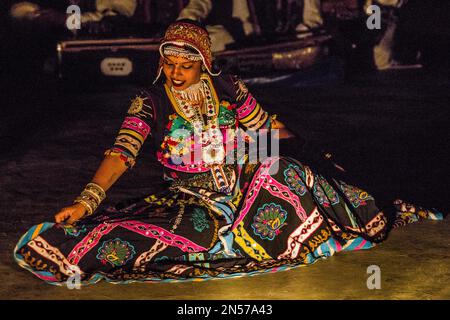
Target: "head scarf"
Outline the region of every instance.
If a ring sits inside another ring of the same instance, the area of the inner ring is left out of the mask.
[[[207,30],[197,24],[193,21],[184,20],[180,20],[173,23],[168,27],[159,47],[160,57],[157,76],[154,82],[155,84],[161,76],[163,65],[163,58],[165,54],[171,53],[179,53],[180,56],[184,52],[196,51],[200,56],[201,60],[207,71],[210,75],[215,76],[221,74],[212,72],[212,63],[211,42]],[[195,59],[195,54],[193,54],[191,58]]]

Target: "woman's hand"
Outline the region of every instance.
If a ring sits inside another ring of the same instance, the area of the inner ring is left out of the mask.
[[[82,204],[78,203],[68,207],[63,208],[62,210],[55,215],[55,222],[58,223],[64,222],[66,220],[67,225],[68,224],[72,224],[77,221],[81,219],[86,213],[86,209]]]
[[[286,139],[295,138],[295,136],[291,131],[286,128],[284,124],[280,121],[275,119],[273,119],[271,128],[274,129],[278,130],[278,139]]]
[[[97,170],[94,177],[91,181],[97,184],[106,192],[128,168],[125,163],[119,156],[106,155],[100,166]],[[66,222],[68,224],[72,224],[84,217],[87,213],[87,209],[80,203],[76,203],[70,206],[62,208],[54,217],[56,223]]]

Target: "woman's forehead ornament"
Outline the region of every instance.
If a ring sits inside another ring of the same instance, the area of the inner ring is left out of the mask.
[[[194,51],[195,49],[190,50],[186,48],[182,44],[181,46],[168,44],[168,45],[164,46],[163,51],[163,55],[164,57],[169,56],[181,57],[187,59],[191,61],[201,61],[202,59],[201,55],[196,51]]]

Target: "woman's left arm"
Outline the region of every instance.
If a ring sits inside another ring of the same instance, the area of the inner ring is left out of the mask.
[[[274,130],[274,129],[278,130],[279,135],[279,139],[286,139],[295,138],[295,135],[280,121],[275,118],[273,118],[271,122],[271,129]]]
[[[236,99],[237,107],[236,105],[237,117],[240,124],[250,130],[256,130],[265,129],[278,130],[278,135],[279,139],[283,139],[294,138],[295,136],[282,122],[276,119],[277,115],[271,115],[261,107],[258,101],[255,99],[241,79],[234,77],[232,79],[236,93]]]

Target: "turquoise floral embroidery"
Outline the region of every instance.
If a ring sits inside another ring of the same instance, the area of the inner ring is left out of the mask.
[[[77,237],[81,234],[86,232],[87,230],[86,226],[85,225],[77,226],[68,225],[64,225],[63,228],[64,231],[66,235],[70,235],[76,237]]]
[[[355,209],[362,205],[366,205],[368,200],[374,200],[374,198],[365,191],[353,186],[347,184],[341,181],[340,183],[340,187]]]
[[[189,220],[193,222],[195,230],[198,232],[202,232],[205,229],[209,228],[209,225],[207,219],[206,214],[202,209],[196,208],[193,211],[192,218]]]
[[[262,239],[273,240],[277,235],[281,233],[281,228],[286,225],[285,221],[287,217],[287,212],[279,205],[272,203],[268,204],[264,204],[263,208],[259,208],[254,218],[253,224],[251,225],[255,234],[259,236]]]
[[[117,239],[104,241],[102,245],[98,250],[97,258],[104,264],[110,263],[114,267],[122,266],[132,259],[136,253],[134,248],[129,242],[116,238]]]
[[[331,205],[334,205],[339,203],[339,198],[336,192],[328,182],[324,178],[320,176],[316,176],[316,179],[315,179],[313,191],[314,195],[321,205],[328,207]]]
[[[305,174],[299,167],[295,165],[289,164],[288,168],[284,170],[285,181],[291,190],[294,190],[298,195],[302,196],[306,193],[307,189],[303,181],[306,179]]]

